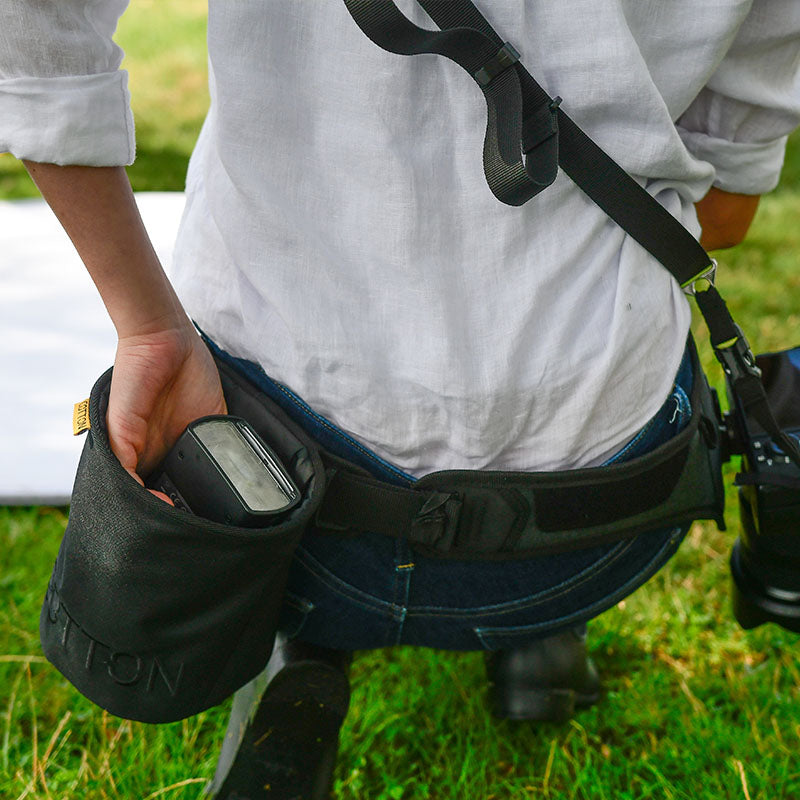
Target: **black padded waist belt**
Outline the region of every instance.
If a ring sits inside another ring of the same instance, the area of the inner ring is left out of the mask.
[[[181,511],[156,498],[124,471],[109,446],[105,424],[112,369],[96,381],[89,400],[90,428],[78,466],[68,522],[41,612],[40,635],[45,656],[89,699],[117,716],[148,722],[168,722],[184,718],[219,703],[261,671],[270,656],[293,552],[308,525],[341,533],[369,531],[406,538],[416,550],[438,557],[482,560],[520,558],[587,547],[702,518],[715,520],[723,527],[723,495],[714,401],[691,343],[695,376],[690,423],[679,435],[646,456],[616,466],[551,473],[448,471],[432,473],[404,488],[385,483],[322,449],[269,398],[220,359],[216,359],[229,412],[247,419],[284,462],[302,493],[302,502],[275,526],[256,529],[222,525]]]
[[[459,470],[430,473],[406,488],[376,480],[363,470],[323,450],[328,479],[325,497],[315,519],[317,527],[341,533],[371,531],[407,539],[415,550],[428,556],[474,560],[507,560],[563,552],[621,540],[641,533],[702,519],[714,519],[723,530],[724,489],[721,472],[722,459],[714,400],[700,365],[692,338],[688,342],[695,376],[691,399],[692,416],[686,428],[671,440],[642,457],[611,466],[556,472],[520,472]]]
[[[104,373],[93,386],[89,403],[90,427],[78,466],[67,525],[41,613],[40,636],[45,655],[86,697],[117,716],[148,722],[166,722],[182,719],[219,703],[263,669],[271,651],[293,551],[322,498],[324,470],[313,442],[274,404],[222,362],[217,362],[229,412],[246,418],[283,460],[304,497],[286,520],[270,528],[243,528],[215,523],[176,509],[152,495],[125,472],[109,447],[105,422],[112,369]]]

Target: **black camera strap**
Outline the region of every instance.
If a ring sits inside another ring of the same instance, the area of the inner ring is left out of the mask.
[[[416,0],[441,30],[426,30],[412,23],[391,0],[343,0],[354,21],[373,42],[387,51],[403,55],[440,54],[456,62],[471,75],[483,92],[487,105],[487,127],[483,152],[484,170],[489,187],[500,202],[517,207],[523,204],[554,182],[559,167],[613,220],[649,252],[673,275],[685,292],[694,296],[708,327],[713,349],[746,413],[754,419],[799,467],[800,446],[780,429],[771,410],[750,345],[713,283],[717,266],[689,231],[577,126],[563,110],[561,97],[551,98],[520,63],[518,51],[498,35],[470,0]]]

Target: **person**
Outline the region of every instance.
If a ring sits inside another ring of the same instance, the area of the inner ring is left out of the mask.
[[[208,37],[211,104],[191,160],[170,283],[161,269],[138,214],[124,168],[134,160],[134,131],[121,52],[111,38],[127,0],[62,0],[57,4],[7,0],[0,10],[0,148],[20,157],[77,248],[119,334],[107,420],[113,453],[140,484],[192,419],[227,410],[211,352],[247,376],[331,450],[390,482],[406,484],[437,469],[560,470],[613,463],[647,452],[676,434],[688,420],[692,374],[686,352],[691,308],[674,279],[564,176],[520,208],[501,204],[486,187],[481,157],[486,105],[458,64],[432,55],[402,57],[380,49],[357,28],[344,3],[209,2]],[[405,540],[369,532],[350,537],[311,527],[292,563],[279,637],[265,673],[237,694],[212,791],[213,797],[326,797],[331,785],[339,728],[347,710],[350,654],[355,650],[398,645],[485,651],[493,712],[509,719],[561,719],[599,698],[600,682],[586,649],[585,623],[640,586],[674,555],[687,529],[664,528],[624,542],[551,556],[494,563],[439,560],[415,553]],[[800,122],[799,62],[800,6],[793,0],[726,0],[708,7],[692,2],[566,0],[557,4],[497,1],[477,4],[495,30],[514,43],[525,66],[578,124],[709,249],[733,246],[744,238],[760,196],[777,185],[787,136]],[[431,20],[414,0],[396,3],[416,25],[431,28]],[[324,711],[297,712],[297,703],[327,693]]]

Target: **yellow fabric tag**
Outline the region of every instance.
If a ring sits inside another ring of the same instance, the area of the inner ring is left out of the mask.
[[[73,435],[78,435],[90,429],[89,408],[89,397],[87,399],[78,403],[74,404],[73,417]]]

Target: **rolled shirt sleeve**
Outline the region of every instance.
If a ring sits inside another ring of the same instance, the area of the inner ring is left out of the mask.
[[[128,5],[128,0],[59,0],[51,2],[32,0],[2,0],[0,7],[0,152],[11,152],[15,157],[51,163],[111,166],[132,164],[135,156],[135,138],[126,71],[119,68],[124,54],[112,39],[119,17]]]
[[[796,0],[755,0],[732,45],[704,88],[677,122],[678,131],[686,147],[695,157],[712,165],[716,173],[714,185],[726,191],[745,194],[759,194],[773,190],[778,182],[783,163],[787,136],[800,125],[800,2]]]

